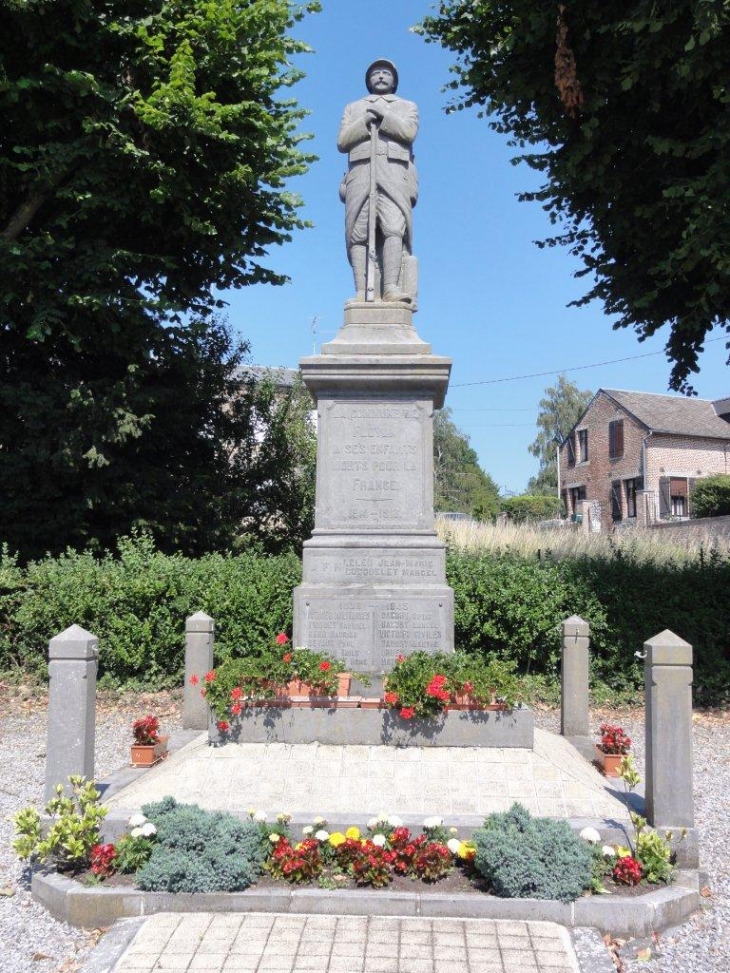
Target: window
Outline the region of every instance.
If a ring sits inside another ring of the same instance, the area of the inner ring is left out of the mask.
[[[584,486],[570,488],[568,492],[570,499],[570,513],[577,513],[578,504],[582,501],[586,499],[586,487]]]
[[[686,478],[671,477],[670,482],[671,516],[682,517],[687,516],[688,509],[687,507],[688,491]]]
[[[620,481],[613,481],[611,485],[611,498],[612,518],[614,522],[621,521],[622,517],[621,492],[621,485]]]
[[[636,499],[637,483],[636,479],[625,480],[626,513],[628,518],[636,518]]]
[[[588,430],[580,430],[578,433],[578,446],[579,462],[583,463],[588,461]]]
[[[623,420],[614,420],[609,423],[609,458],[614,459],[622,457],[624,453],[624,437]]]
[[[575,466],[575,443],[573,433],[567,439],[566,443],[567,453],[567,463],[569,467]]]

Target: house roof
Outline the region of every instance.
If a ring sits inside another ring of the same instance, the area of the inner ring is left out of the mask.
[[[730,423],[719,417],[711,400],[651,393],[608,389],[601,389],[605,393],[653,432],[707,438],[730,439]]]

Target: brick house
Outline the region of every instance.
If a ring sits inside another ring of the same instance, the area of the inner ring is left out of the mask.
[[[562,499],[569,516],[580,514],[587,518],[592,531],[631,525],[643,526],[660,521],[687,518],[691,515],[690,498],[692,485],[697,478],[730,471],[730,397],[715,401],[651,393],[600,389],[559,448],[559,468]]]

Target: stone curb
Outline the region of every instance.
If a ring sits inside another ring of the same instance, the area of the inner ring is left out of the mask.
[[[697,873],[681,872],[675,885],[640,896],[621,900],[605,896],[586,897],[573,903],[562,903],[554,900],[502,899],[465,893],[456,895],[383,891],[299,889],[261,890],[254,888],[238,893],[149,893],[129,888],[86,887],[57,873],[35,873],[32,879],[32,895],[56,918],[78,927],[92,928],[108,925],[120,918],[146,916],[161,912],[273,912],[303,914],[375,915],[530,920],[555,922],[569,928],[591,926],[620,937],[642,937],[680,923],[700,908]]]
[[[135,936],[146,920],[142,918],[126,918],[115,922],[113,926],[100,940],[78,973],[112,973],[116,964],[131,943]]]

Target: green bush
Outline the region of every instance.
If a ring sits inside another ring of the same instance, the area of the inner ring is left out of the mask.
[[[194,805],[178,804],[171,796],[158,803],[145,806],[142,811],[157,828],[157,838],[150,858],[137,874],[137,886],[146,891],[190,892],[241,891],[254,883],[262,871],[264,860],[260,829],[253,821],[243,821],[222,812],[210,813]]]
[[[692,487],[690,505],[693,517],[709,517],[725,515],[730,515],[730,474],[719,474],[697,480]]]
[[[498,896],[509,898],[555,899],[565,902],[575,901],[592,883],[593,855],[590,846],[575,835],[565,821],[532,817],[522,805],[515,803],[508,812],[492,814],[485,821],[484,828],[476,830],[473,835],[476,851],[474,862],[475,868],[488,882]]]
[[[562,505],[561,501],[557,496],[545,495],[532,495],[526,494],[517,496],[503,498],[500,503],[501,510],[506,513],[509,519],[517,523],[550,519],[558,517],[561,513]]]

